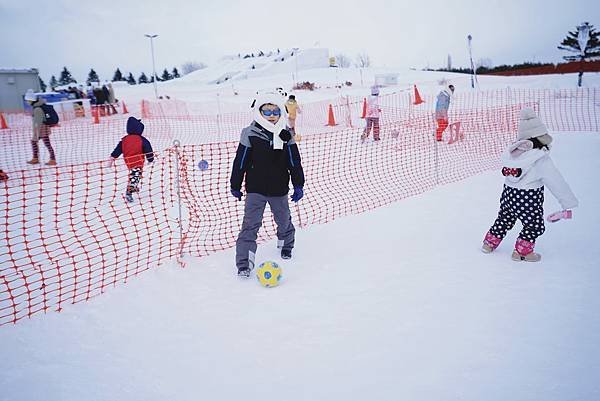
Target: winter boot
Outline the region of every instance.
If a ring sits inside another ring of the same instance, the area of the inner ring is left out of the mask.
[[[33,164],[31,165],[39,164],[39,159],[35,157],[33,158],[29,161],[26,162],[29,164]]]
[[[125,193],[125,198],[127,202],[132,203],[133,203],[134,200],[132,194],[128,192]]]
[[[46,164],[46,165],[51,166],[55,166],[57,165],[56,160],[52,159],[50,159]]]
[[[292,257],[292,253],[291,249],[282,249],[281,252],[281,258],[284,259],[291,259]]]
[[[531,242],[518,238],[515,245],[515,249],[512,254],[512,260],[518,261],[537,262],[541,260],[541,255],[537,253],[533,252],[535,244]]]
[[[483,242],[482,248],[482,252],[486,253],[490,253],[494,251],[499,245],[502,240],[502,239],[497,237],[489,232],[487,232]]]

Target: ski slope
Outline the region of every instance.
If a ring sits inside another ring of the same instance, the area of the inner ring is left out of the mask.
[[[0,401],[158,400],[408,400],[567,401],[600,399],[600,342],[596,339],[600,328],[600,248],[593,242],[600,224],[597,173],[600,169],[599,134],[556,134],[552,157],[581,202],[572,220],[549,224],[536,249],[544,256],[538,264],[511,261],[510,255],[519,227],[515,227],[495,254],[486,255],[478,251],[482,238],[496,216],[503,178],[496,170],[369,212],[298,231],[293,260],[281,261],[274,240],[258,246],[257,261],[274,260],[282,265],[284,278],[280,287],[265,290],[254,280],[242,281],[235,276],[233,248],[201,259],[188,258],[186,269],[173,265],[153,269],[91,301],[65,307],[61,313],[51,313],[0,328]],[[546,191],[546,214],[559,209],[556,200]]]

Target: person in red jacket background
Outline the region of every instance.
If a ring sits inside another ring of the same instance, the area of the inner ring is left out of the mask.
[[[128,185],[126,190],[125,197],[128,202],[133,202],[133,198],[132,193],[139,191],[138,185],[141,180],[145,157],[151,164],[154,160],[153,150],[150,143],[142,134],[144,130],[144,126],[140,120],[130,116],[127,122],[127,135],[121,140],[111,154],[110,164],[113,165],[116,158],[123,154],[125,162],[130,171]]]

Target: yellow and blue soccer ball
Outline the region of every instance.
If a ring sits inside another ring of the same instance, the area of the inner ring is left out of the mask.
[[[256,271],[257,278],[261,285],[265,287],[273,287],[278,286],[280,282],[282,277],[282,270],[280,266],[276,263],[272,261],[267,261],[260,264]]]

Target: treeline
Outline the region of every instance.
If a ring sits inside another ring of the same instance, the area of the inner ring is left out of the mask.
[[[523,69],[528,69],[542,67],[553,67],[555,64],[548,63],[524,62],[526,63],[522,63],[510,65],[505,64],[493,67],[488,67],[480,66],[476,68],[476,74],[482,74],[498,72],[513,71]],[[472,70],[469,68],[442,68],[438,69],[424,69],[430,71],[439,71],[461,73],[467,74],[471,74]]]
[[[121,81],[129,83],[131,85],[155,82],[154,81],[154,77],[151,73],[149,77],[143,72],[137,78],[130,72],[126,75],[121,72],[119,68],[117,68],[110,81],[114,82]],[[52,89],[59,86],[74,84],[78,83],[69,70],[65,66],[60,74],[58,80],[55,75],[51,76],[49,84]],[[160,76],[157,73],[156,81],[167,81],[181,77],[181,76],[177,68],[173,67],[171,71],[165,68]],[[85,82],[88,85],[94,82],[99,82],[103,81],[96,72],[92,67]],[[47,86],[40,76],[40,87],[44,92],[46,90]]]

